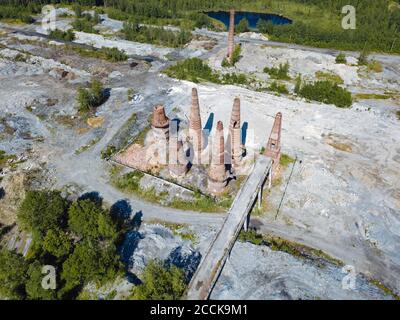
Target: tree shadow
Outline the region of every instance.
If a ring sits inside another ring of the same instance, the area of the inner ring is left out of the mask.
[[[4,188],[2,187],[0,187],[0,200],[4,198],[6,194]]]
[[[197,251],[187,249],[182,246],[179,246],[173,249],[166,260],[166,265],[169,266],[173,265],[184,270],[187,282],[189,282],[195,272],[197,268],[200,263],[202,255]]]
[[[100,196],[99,192],[95,191],[91,191],[93,192],[88,192],[81,195],[78,199],[78,201],[89,200],[93,202],[98,206],[102,206],[103,202],[103,198]]]
[[[130,226],[135,230],[139,230],[143,220],[143,215],[142,211],[137,211],[133,217],[130,222]]]
[[[123,199],[119,200],[112,205],[110,209],[110,214],[115,221],[121,226],[125,223],[130,219],[132,213],[132,209],[130,204],[127,200]]]

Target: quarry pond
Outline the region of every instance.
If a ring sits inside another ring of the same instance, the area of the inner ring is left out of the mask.
[[[249,23],[249,27],[256,30],[257,23],[260,19],[265,20],[268,22],[271,21],[273,24],[278,25],[291,24],[292,20],[282,16],[274,14],[262,13],[243,11],[237,11],[235,14],[235,26],[243,19],[247,19]],[[225,11],[211,11],[209,12],[204,12],[210,17],[216,19],[222,22],[227,28],[229,24],[229,12]]]

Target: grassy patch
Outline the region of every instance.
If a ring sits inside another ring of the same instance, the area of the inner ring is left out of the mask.
[[[367,66],[368,70],[377,73],[381,73],[383,71],[383,67],[381,63],[379,61],[373,60],[369,62],[368,62]]]
[[[283,80],[289,80],[291,79],[288,73],[289,71],[289,64],[288,62],[284,64],[280,64],[279,67],[271,67],[273,68],[266,67],[263,69],[264,73],[267,73],[272,79]]]
[[[281,94],[289,94],[289,92],[286,86],[286,85],[278,83],[279,82],[275,81],[271,83],[267,89],[270,91],[275,92]]]
[[[400,119],[400,111],[396,111],[396,115],[398,119],[399,121]]]
[[[257,233],[257,231],[252,229],[251,229],[247,231],[242,230],[239,235],[238,240],[242,242],[249,242],[255,245],[260,245],[264,243],[264,240],[262,235]]]
[[[281,154],[280,162],[280,166],[285,168],[286,167],[290,165],[290,164],[295,162],[295,159],[286,154]]]
[[[316,78],[319,80],[326,81],[330,81],[337,84],[344,84],[344,80],[338,75],[334,73],[329,72],[317,71],[315,74]]]
[[[364,100],[383,100],[392,98],[393,96],[388,94],[384,94],[366,93],[359,93],[355,95],[356,100],[357,99]]]
[[[171,66],[164,71],[168,76],[182,80],[186,80],[191,81],[196,83],[205,82],[209,82],[219,84],[238,84],[245,85],[249,83],[249,80],[245,74],[241,73],[237,74],[233,73],[221,74],[218,72],[214,71],[209,67],[207,63],[198,58],[193,58],[178,62],[176,65]]]
[[[16,156],[14,155],[8,155],[4,150],[0,150],[0,168],[2,168],[10,161],[14,161],[16,160]]]
[[[167,228],[171,230],[175,236],[178,236],[185,240],[189,240],[190,241],[195,245],[198,241],[196,234],[191,230],[187,230],[187,225],[181,224],[171,223],[158,220],[153,220],[149,223],[155,223],[160,224]]]
[[[139,171],[134,171],[118,177],[118,172],[110,172],[112,183],[119,189],[125,192],[132,193],[149,202],[160,204],[169,207],[182,210],[189,210],[201,212],[221,212],[230,207],[233,200],[230,196],[222,196],[217,200],[216,200],[210,196],[200,194],[199,192],[195,192],[194,198],[190,201],[175,198],[171,201],[167,203],[163,202],[168,194],[164,193],[157,193],[154,188],[144,189],[140,188],[140,180],[145,174]]]
[[[251,229],[247,231],[242,230],[238,237],[239,241],[246,242],[250,242],[256,245],[266,245],[275,251],[280,251],[285,252],[289,254],[298,258],[303,259],[320,260],[327,261],[335,265],[340,267],[344,265],[344,263],[336,258],[332,257],[321,250],[315,249],[301,244],[296,242],[287,240],[279,237],[265,234],[259,234],[255,229]]]
[[[353,102],[351,93],[347,90],[341,87],[336,83],[327,80],[323,81],[318,81],[310,83],[301,84],[301,80],[297,80],[296,89],[298,95],[309,100],[312,100],[328,104],[333,104],[341,108],[346,108],[351,106]]]
[[[96,144],[100,139],[99,137],[93,139],[87,144],[82,146],[75,151],[75,155],[78,155],[86,151]]]
[[[391,296],[396,300],[400,300],[400,296],[395,293],[389,288],[387,287],[379,281],[378,280],[370,279],[369,278],[369,282],[383,291],[386,295],[390,295]]]
[[[224,58],[221,64],[222,67],[231,67],[233,66],[240,60],[241,56],[241,45],[239,44],[237,44],[234,49],[234,50],[232,54],[232,58],[230,62],[227,58]]]

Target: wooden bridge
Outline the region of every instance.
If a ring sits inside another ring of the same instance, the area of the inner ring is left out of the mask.
[[[192,300],[204,300],[208,298],[231,250],[243,226],[247,230],[249,215],[252,208],[257,198],[257,196],[261,204],[262,189],[265,182],[269,177],[269,188],[272,176],[272,159],[265,156],[259,156],[254,166],[253,172],[249,175],[239,191],[226,217],[222,227],[211,244],[206,254],[202,260],[187,289],[186,298]]]

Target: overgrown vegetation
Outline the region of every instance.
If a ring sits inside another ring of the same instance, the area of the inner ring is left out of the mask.
[[[86,114],[92,112],[99,106],[103,103],[106,97],[104,91],[103,85],[99,80],[95,79],[91,83],[89,88],[84,88],[82,87],[78,88],[77,94],[77,98],[76,98],[78,106],[78,111],[83,114]]]
[[[241,45],[239,44],[238,43],[235,47],[230,61],[225,57],[222,61],[221,66],[224,67],[231,67],[233,66],[240,60],[241,56]]]
[[[72,41],[75,39],[75,35],[72,29],[66,30],[68,31],[64,31],[57,29],[53,30],[51,30],[48,36],[52,39],[66,41]]]
[[[328,80],[321,81],[317,81],[312,83],[308,83],[302,84],[301,79],[296,81],[301,81],[296,84],[295,92],[300,96],[309,100],[312,100],[328,104],[333,104],[338,107],[343,108],[350,107],[353,102],[351,94],[349,91],[339,86],[338,84]]]
[[[175,198],[171,201],[166,203],[163,201],[166,195],[158,194],[154,188],[144,189],[140,186],[140,180],[145,174],[139,171],[133,171],[120,176],[111,174],[111,178],[112,182],[116,187],[125,192],[132,193],[144,200],[165,205],[174,208],[182,210],[193,210],[203,212],[218,212],[223,210],[229,208],[232,202],[232,197],[223,197],[218,201],[209,196],[196,192],[195,192],[193,201],[188,201]]]
[[[184,271],[181,269],[173,265],[169,265],[157,260],[153,260],[148,263],[141,277],[143,283],[133,289],[132,298],[136,300],[180,300],[186,288],[187,284]]]
[[[295,162],[295,159],[286,154],[282,153],[280,159],[280,163],[279,161],[280,166],[284,167],[284,168],[290,165],[290,164]]]
[[[244,18],[239,21],[239,22],[235,27],[235,32],[237,33],[241,33],[248,32],[249,30],[249,23],[247,19],[245,18]]]
[[[347,61],[346,57],[344,53],[341,53],[337,55],[335,61],[338,64],[346,64],[347,62]]]
[[[252,243],[256,245],[266,245],[275,251],[282,251],[287,253],[298,258],[316,260],[324,264],[324,261],[329,262],[339,267],[344,265],[344,263],[336,258],[332,257],[321,250],[314,249],[293,241],[291,241],[275,236],[267,234],[261,234],[252,228],[247,231],[242,230],[240,234],[238,239],[243,242],[248,242]]]
[[[274,81],[268,86],[268,90],[271,91],[276,92],[280,94],[288,94],[289,92],[287,88],[284,84],[281,84],[276,81]]]
[[[0,294],[10,299],[32,299],[39,300],[75,298],[83,286],[90,282],[101,284],[113,280],[122,271],[116,247],[116,242],[119,234],[109,212],[103,208],[101,200],[89,197],[83,197],[73,202],[67,200],[57,191],[41,190],[43,191],[28,191],[18,211],[18,224],[27,232],[32,234],[33,242],[26,258],[16,253],[4,249],[0,250]],[[58,273],[56,290],[44,290],[41,285],[43,277],[42,270],[42,265],[54,265]]]
[[[184,45],[189,42],[192,38],[191,32],[186,30],[176,31],[169,30],[162,27],[158,27],[146,26],[140,25],[138,21],[130,21],[124,23],[123,32],[125,36],[125,39],[138,42],[149,43],[171,47],[180,47]]]
[[[280,64],[279,67],[271,67],[273,68],[266,67],[262,70],[266,73],[269,74],[272,79],[283,80],[289,80],[291,79],[288,73],[289,71],[289,63],[287,62],[284,64]]]
[[[99,49],[90,49],[72,45],[67,45],[66,49],[74,52],[80,55],[85,57],[101,59],[109,61],[114,62],[124,61],[128,59],[128,55],[124,51],[114,47],[113,48],[103,47]]]
[[[330,81],[337,84],[344,84],[344,80],[338,75],[334,73],[330,72],[318,71],[315,74],[317,79],[319,80],[326,81]]]
[[[192,58],[179,62],[175,65],[168,68],[164,71],[168,76],[176,78],[183,80],[188,80],[196,83],[203,82],[210,82],[218,84],[238,84],[245,85],[249,83],[249,80],[246,75],[241,73],[237,74],[233,73],[221,74],[217,72],[212,70],[205,62],[198,58]]]
[[[102,21],[96,11],[93,16],[92,15],[88,13],[84,14],[83,15],[79,6],[75,6],[76,19],[75,20],[72,24],[73,28],[77,31],[80,31],[90,33],[98,33],[96,29],[93,27]]]
[[[197,0],[193,1],[179,0],[164,1],[160,0],[110,0],[102,2],[94,0],[80,0],[74,3],[90,6],[98,5],[97,11],[107,12],[111,18],[127,21],[131,18],[140,19],[141,23],[164,25],[171,24],[184,28],[205,27],[215,28],[214,21],[201,13],[208,10],[227,10],[233,6],[238,10],[246,10],[281,14],[293,20],[293,24],[281,25],[274,25],[260,20],[259,27],[262,32],[267,32],[272,40],[297,43],[319,47],[330,47],[342,50],[362,50],[366,48],[371,51],[376,51],[400,53],[400,41],[398,41],[400,32],[400,11],[397,0],[397,5],[392,5],[393,0],[375,0],[366,5],[362,1],[354,0],[261,0],[254,1],[246,0],[217,0],[211,1]],[[22,20],[26,22],[31,21],[31,16],[39,12],[43,4],[58,1],[46,0],[4,0],[2,3],[1,18],[9,18]],[[341,10],[346,5],[353,5],[357,11],[357,26],[355,30],[344,30],[341,25],[342,15]]]

